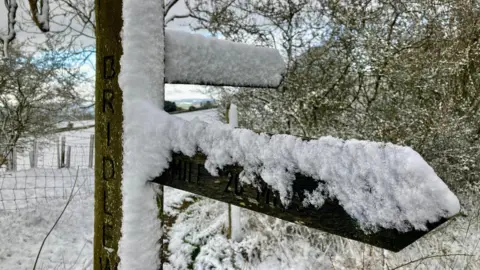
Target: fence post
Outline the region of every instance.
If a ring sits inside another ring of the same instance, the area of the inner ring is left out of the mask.
[[[60,170],[61,166],[61,160],[60,145],[60,138],[57,138],[56,142],[57,146],[57,166]]]
[[[33,150],[29,152],[30,160],[30,167],[32,168],[36,168],[38,165],[38,160],[37,147],[37,143],[36,139],[33,143]]]
[[[67,150],[66,163],[66,168],[70,168],[71,160],[71,146],[68,146]]]
[[[90,137],[89,154],[89,161],[88,166],[89,168],[93,168],[94,150],[94,137],[96,137],[92,134]]]
[[[7,158],[7,170],[10,171],[16,171],[17,169],[17,161],[16,148],[14,145],[10,151],[6,158]]]
[[[17,154],[16,147],[17,146],[13,147],[12,152],[12,162],[13,168],[11,168],[15,171],[17,171]]]
[[[34,159],[34,152],[32,151],[30,151],[29,154],[30,167],[33,168],[35,168]]]
[[[241,233],[240,214],[240,208],[234,205],[228,204],[228,219],[227,238],[236,241],[241,241],[242,237]],[[226,109],[226,121],[230,126],[234,127],[238,127],[238,114],[236,105],[228,103]],[[231,174],[230,177],[234,177]]]
[[[65,166],[65,160],[66,162],[65,158],[66,138],[65,136],[62,136],[61,141],[61,165],[60,163],[61,167],[59,168],[64,168]]]

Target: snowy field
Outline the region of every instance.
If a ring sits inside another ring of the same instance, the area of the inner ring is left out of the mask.
[[[172,227],[168,230],[170,265],[165,265],[165,269],[391,269],[406,264],[399,269],[480,269],[480,223],[478,219],[479,200],[468,194],[462,196],[468,216],[449,223],[428,235],[403,251],[396,254],[285,222],[246,210],[241,211],[241,221],[244,232],[242,241],[234,242],[225,238],[225,227],[227,220],[227,204],[199,198],[185,192],[165,187],[165,211],[172,219]],[[26,168],[14,173],[4,173],[0,188],[0,199],[5,205],[4,209],[16,207],[15,211],[0,210],[0,270],[31,269],[42,241],[63,209],[73,186],[75,195],[61,219],[46,241],[36,269],[92,269],[93,231],[93,170],[87,168],[82,158],[72,160],[72,169],[56,169],[56,156],[44,155],[42,163],[46,166],[33,170]],[[94,133],[93,129],[65,132],[58,135],[67,137],[67,143],[88,146],[90,134]],[[174,115],[189,121],[196,117],[208,122],[220,121],[215,110],[211,110]],[[19,155],[19,159],[28,160],[28,156]],[[5,181],[14,178],[16,183]],[[45,147],[47,153],[57,153],[49,150]]]
[[[73,187],[75,195],[64,214],[45,244],[38,265],[42,269],[90,269],[92,256],[93,226],[93,169],[87,168],[88,162],[88,150],[90,135],[94,133],[94,128],[72,131],[55,134],[60,137],[65,136],[68,145],[72,146],[71,169],[57,169],[57,158],[56,141],[50,138],[39,142],[39,155],[38,168],[30,169],[28,152],[17,154],[18,165],[17,172],[0,172],[0,270],[31,269],[42,240],[61,212]],[[169,190],[166,195],[166,212],[174,213],[172,206],[182,203],[188,194],[178,190]],[[206,121],[218,121],[216,109],[196,112],[180,114],[175,116],[188,120],[198,117]],[[82,125],[92,123],[81,121]]]
[[[69,123],[72,123],[74,128],[84,127],[88,127],[89,126],[94,125],[95,121],[93,120],[84,120],[80,121],[75,121],[69,122],[69,121],[59,123],[57,126],[59,128],[65,128],[67,127]]]

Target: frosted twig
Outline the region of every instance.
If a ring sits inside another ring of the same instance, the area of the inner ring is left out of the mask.
[[[33,270],[35,270],[40,256],[42,250],[45,243],[47,239],[58,223],[63,215],[69,204],[72,201],[76,184],[78,179],[78,174],[79,170],[77,167],[77,170],[75,180],[73,186],[71,190],[70,195],[62,211],[53,225],[49,231],[44,238],[41,245],[36,258],[33,268]]]
[[[392,270],[400,269],[401,268],[417,262],[420,262],[424,260],[441,257],[460,256],[472,257],[475,255],[469,254],[441,254],[437,255],[433,255],[424,257],[402,264],[391,269]]]

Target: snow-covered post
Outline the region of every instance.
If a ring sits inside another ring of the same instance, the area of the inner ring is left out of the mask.
[[[135,0],[96,0],[96,77],[95,180],[94,270],[113,269],[157,269],[160,263],[159,259],[161,231],[161,225],[158,219],[158,208],[163,206],[163,198],[155,200],[157,193],[148,182],[153,177],[161,173],[163,168],[159,167],[154,171],[148,171],[142,161],[151,147],[140,139],[146,131],[143,122],[148,125],[148,114],[142,115],[142,109],[148,108],[163,109],[164,97],[164,1],[152,0],[139,1]]]
[[[71,146],[69,146],[67,147],[66,162],[66,168],[70,168],[71,162]]]
[[[31,152],[30,153],[30,167],[32,168],[36,168],[37,166],[38,155],[37,152],[37,143],[36,139],[33,143],[33,148]]]
[[[17,147],[15,147],[17,146],[13,147],[12,152],[12,170],[15,171],[17,170]]]
[[[16,147],[13,147],[12,152],[12,165],[13,165],[12,169],[13,171],[17,171],[17,152]]]
[[[16,146],[12,147],[11,151],[8,155],[7,158],[7,169],[12,171],[16,171],[17,169],[17,161]]]
[[[61,144],[60,163],[60,168],[64,168],[65,166],[65,158],[66,142],[66,138],[67,137],[63,136],[61,138]]]
[[[164,106],[165,54],[164,1],[152,0],[123,0],[123,14],[124,24],[122,32],[123,54],[121,60],[121,69],[119,77],[119,82],[123,95],[123,150],[122,205],[118,206],[123,212],[121,235],[118,253],[121,259],[120,269],[162,269],[163,226],[162,222],[163,194],[163,187],[154,186],[150,181],[162,172],[168,164],[158,150],[147,142],[150,138],[167,146],[166,137],[151,131],[150,127],[162,119],[151,119],[152,112],[162,111]]]
[[[61,160],[60,145],[60,138],[57,137],[56,141],[57,155],[57,166],[60,170],[61,166]]]
[[[233,240],[238,242],[242,240],[241,226],[240,219],[240,208],[234,205],[230,204],[229,205],[228,213],[229,219],[228,237]],[[233,127],[238,127],[238,117],[237,106],[234,104],[227,104],[227,122]]]
[[[123,26],[122,9],[123,1],[117,0],[95,0],[96,36],[96,53],[95,122],[95,210],[94,233],[94,270],[117,269],[120,262],[118,254],[118,244],[121,234],[122,211],[121,192],[123,149],[122,144],[122,123],[123,119],[122,108],[122,92],[118,83],[118,75],[120,71],[120,59],[122,55],[121,31]]]
[[[93,168],[94,156],[94,135],[92,135],[90,136],[89,149],[89,159],[88,168]]]

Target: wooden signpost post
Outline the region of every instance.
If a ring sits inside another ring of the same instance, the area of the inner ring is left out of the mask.
[[[94,231],[94,269],[116,269],[119,262],[117,254],[119,241],[121,234],[122,211],[121,207],[122,159],[123,155],[122,140],[122,92],[118,83],[118,77],[120,70],[120,59],[123,53],[120,33],[123,25],[122,14],[122,1],[110,0],[95,0],[96,32],[96,74],[95,97],[96,101],[95,112],[95,210]]]
[[[96,34],[97,38],[96,85],[95,172],[95,223],[94,246],[94,270],[117,269],[119,261],[117,254],[119,240],[121,235],[122,207],[121,196],[122,174],[122,93],[118,83],[118,75],[120,71],[119,61],[122,54],[121,31],[123,23],[122,18],[122,1],[112,0],[96,0]],[[259,178],[259,182],[264,184],[260,189],[247,185],[241,185],[238,177],[243,168],[232,166],[224,169],[218,177],[211,176],[204,167],[205,157],[201,152],[192,158],[178,154],[173,154],[173,159],[168,170],[154,180],[154,182],[232,204],[265,214],[394,251],[400,250],[424,235],[426,231],[411,231],[407,233],[384,229],[372,234],[365,234],[355,220],[351,218],[337,201],[327,201],[320,209],[302,206],[304,191],[312,191],[318,186],[318,182],[311,178],[301,175],[297,175],[293,185],[293,194],[292,203],[286,208],[281,205],[277,195]],[[267,87],[278,88],[285,73],[285,66],[282,58],[276,50],[261,48],[212,39],[178,31],[165,31],[165,83],[197,84],[263,88]],[[431,230],[443,223],[444,219],[427,226]],[[228,62],[223,59],[229,53]],[[191,50],[193,43],[196,50]],[[241,53],[235,52],[236,47]]]

